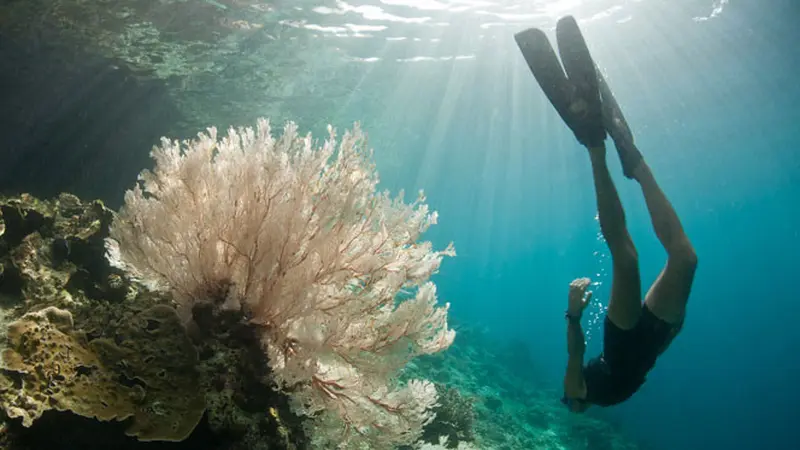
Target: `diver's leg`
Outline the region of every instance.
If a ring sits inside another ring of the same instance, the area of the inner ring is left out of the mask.
[[[668,259],[666,265],[646,295],[645,304],[656,317],[672,325],[681,325],[697,265],[697,257],[693,247],[685,233],[678,217],[671,204],[657,183],[648,165],[642,159],[633,172],[634,178],[640,183],[656,234],[668,254]]]
[[[633,328],[641,315],[641,286],[637,253],[626,227],[625,215],[616,189],[607,166],[605,145],[588,149],[592,165],[600,227],[612,255],[613,271],[611,294],[607,314],[608,319],[619,328],[625,330]]]

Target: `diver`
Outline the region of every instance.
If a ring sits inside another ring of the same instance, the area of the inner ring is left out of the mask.
[[[590,405],[609,406],[628,400],[640,387],[657,360],[683,327],[686,307],[697,265],[697,256],[674,210],[633,141],[633,136],[602,74],[594,63],[575,19],[568,16],[559,20],[556,27],[556,37],[563,68],[546,36],[541,30],[533,28],[515,34],[515,40],[540,87],[581,144],[587,148],[592,169],[600,226],[612,256],[613,276],[609,303],[604,323],[602,352],[584,366],[585,341],[580,321],[583,312],[591,300],[588,278],[579,278],[570,284],[566,313],[568,357],[562,402],[573,412],[584,412]],[[637,251],[627,230],[624,211],[607,165],[605,141],[608,134],[613,140],[622,165],[624,176],[639,183],[657,236],[668,255],[666,265],[641,301],[641,284]]]

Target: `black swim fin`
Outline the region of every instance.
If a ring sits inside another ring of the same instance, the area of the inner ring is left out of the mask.
[[[621,163],[623,169],[623,173],[626,177],[631,179],[635,178],[633,172],[642,160],[642,156],[635,144],[632,132],[621,110],[602,73],[597,68],[597,77],[602,103],[602,110],[603,122],[605,127],[615,144]]]
[[[515,34],[515,40],[532,73],[546,96],[564,121],[568,123],[571,118],[569,111],[569,106],[572,89],[552,46],[544,32],[540,29],[532,28]]]
[[[580,142],[587,146],[599,146],[604,141],[606,134],[602,119],[602,110],[595,66],[574,17],[568,16],[558,21],[556,31],[559,51],[563,64],[563,69],[553,48],[543,31],[533,28],[515,34],[515,39],[531,71],[545,94],[564,121],[572,130]]]
[[[576,21],[571,15],[558,20],[556,27],[556,38],[563,68],[543,31],[533,28],[515,34],[515,39],[531,71],[545,94],[565,122],[573,131],[580,142],[588,146],[601,145],[608,133],[614,141],[621,160],[625,176],[633,179],[633,171],[642,158],[633,141],[633,135],[606,81],[594,62]]]

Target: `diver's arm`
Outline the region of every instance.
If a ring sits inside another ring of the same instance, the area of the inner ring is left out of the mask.
[[[584,334],[580,322],[580,312],[577,317],[573,316],[567,318],[567,339],[568,359],[565,377],[564,378],[564,392],[567,398],[576,399],[584,399],[586,396],[586,386],[583,374],[583,362],[585,350],[585,345]]]
[[[564,382],[564,394],[567,399],[582,400],[586,398],[587,390],[583,372],[583,361],[585,350],[585,344],[584,335],[580,321],[582,313],[591,301],[592,292],[587,290],[590,283],[589,278],[580,278],[574,280],[570,283],[567,313],[567,341],[568,359]],[[576,412],[584,411],[589,404],[578,402],[570,402],[570,409]]]

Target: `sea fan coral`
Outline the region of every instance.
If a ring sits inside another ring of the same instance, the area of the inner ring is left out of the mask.
[[[455,256],[452,244],[440,251],[418,239],[438,217],[428,209],[422,191],[415,202],[404,204],[402,192],[392,199],[387,192],[376,192],[378,177],[366,139],[358,124],[337,143],[334,131],[329,126],[329,138],[317,149],[310,136],[299,136],[296,125],[288,122],[281,137],[273,138],[268,120],[260,119],[256,128],[230,129],[227,136],[219,140],[213,127],[193,141],[163,141],[152,153],[156,167],[142,172],[136,186],[126,193],[125,204],[112,224],[108,246],[110,260],[156,289],[169,290],[186,318],[198,303],[217,302],[227,308],[242,310],[250,323],[262,330],[264,347],[279,386],[291,394],[295,411],[313,417],[313,440],[326,449],[334,442],[355,448],[368,443],[373,449],[413,443],[431,418],[437,392],[431,383],[418,379],[399,386],[394,383],[396,374],[413,357],[445,350],[453,341],[456,332],[447,328],[447,304],[437,307],[436,290],[429,277],[437,271],[444,256]]]

